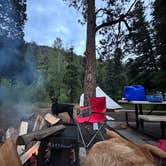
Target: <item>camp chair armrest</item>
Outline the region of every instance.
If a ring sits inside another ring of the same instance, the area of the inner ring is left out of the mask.
[[[86,107],[83,106],[78,109],[81,111],[91,108],[91,106],[84,106]]]

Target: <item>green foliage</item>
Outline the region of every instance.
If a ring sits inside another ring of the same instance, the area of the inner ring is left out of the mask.
[[[24,25],[26,18],[26,1],[22,0],[11,0],[5,1],[7,0],[1,0],[0,3],[0,60],[1,58],[0,65],[0,76],[4,78],[16,80],[19,75],[20,80],[21,79],[26,80],[23,78],[21,78],[27,69],[26,68],[24,55],[26,48],[23,37],[24,37],[24,33],[23,31]]]
[[[135,6],[134,9],[131,13],[132,17],[134,17],[133,22],[133,30],[128,39],[129,39],[128,45],[126,45],[130,48],[128,49],[130,54],[136,56],[133,58],[128,59],[127,65],[128,79],[130,84],[140,84],[145,85],[146,89],[151,90],[155,88],[156,86],[154,82],[153,82],[155,75],[156,72],[158,71],[157,62],[154,49],[153,50],[152,36],[150,33],[149,29],[149,25],[147,21],[145,19],[145,10],[144,6],[143,1],[138,1]]]
[[[67,61],[66,71],[64,77],[64,82],[66,85],[67,91],[67,95],[69,99],[69,102],[73,103],[74,101],[75,103],[76,98],[78,98],[79,97],[78,90],[81,87],[80,84],[79,78],[78,71],[77,67],[74,61],[73,49],[72,51],[72,48],[66,57]]]
[[[60,103],[70,102],[74,103],[78,101],[83,89],[85,61],[85,57],[78,56],[73,53],[73,49],[67,50],[63,49],[63,43],[60,38],[56,38],[53,44],[53,47],[43,46],[39,46],[35,43],[29,43],[25,44],[23,38],[23,26],[26,19],[26,1],[20,1],[2,0],[0,3],[0,19],[4,23],[0,25],[0,96],[0,103],[17,103],[27,101],[32,102],[34,106],[44,107],[48,107],[50,102],[50,97],[54,96],[58,97]],[[166,15],[165,4],[164,0],[156,0],[154,4],[153,23],[154,27],[150,26],[148,21],[145,18],[145,8],[142,0],[137,2],[133,10],[128,13],[126,18],[122,17],[127,5],[122,5],[121,1],[103,1],[106,5],[106,10],[98,10],[97,15],[103,15],[105,16],[95,23],[98,28],[106,21],[113,21],[120,17],[122,19],[116,26],[104,27],[99,32],[104,38],[99,42],[103,47],[98,51],[102,54],[100,60],[92,61],[97,63],[97,84],[109,95],[115,99],[119,99],[123,96],[122,92],[124,85],[135,84],[140,84],[144,85],[146,90],[150,92],[158,90],[166,91],[166,55],[166,37],[165,33],[166,25],[165,21]],[[87,1],[64,0],[71,2],[70,5],[78,9],[81,9],[84,18],[83,22],[87,20]],[[123,37],[126,32],[118,30],[128,22],[128,18],[132,26],[132,32],[127,37],[125,42]],[[7,17],[9,21],[5,23],[5,17]],[[127,62],[124,61],[124,58],[128,58]],[[12,4],[14,8],[10,8]],[[115,6],[117,10],[114,10]],[[155,32],[151,30],[153,28]]]
[[[166,71],[166,31],[165,33],[166,25],[165,19],[166,17],[166,4],[164,0],[155,0],[154,5],[154,10],[153,14],[154,18],[153,17],[153,22],[156,32],[155,40],[156,46],[156,50],[157,54],[159,57],[159,69],[160,69],[156,77],[157,85],[160,89],[160,90],[165,92],[166,90]]]
[[[100,78],[96,80],[100,81],[98,83],[103,89],[108,94],[112,97],[117,100],[123,96],[123,88],[126,84],[127,78],[126,74],[125,67],[122,63],[123,55],[122,57],[122,52],[120,48],[117,48],[112,59],[106,62],[103,66],[103,63],[102,66],[101,71],[99,67],[97,73],[99,73],[98,77]]]
[[[42,46],[41,47],[37,46],[36,48],[35,44],[29,44],[29,47],[31,47],[31,52],[35,52],[36,56],[36,58],[34,58],[36,62],[38,71],[38,75],[42,75],[42,84],[40,87],[35,81],[32,85],[31,92],[31,94],[34,94],[34,101],[39,101],[43,100],[48,101],[50,97],[54,96],[58,97],[59,102],[73,102],[77,101],[78,102],[79,97],[82,91],[82,86],[84,71],[84,61],[82,57],[79,57],[73,53],[71,55],[71,51],[65,50],[63,49],[61,40],[57,38],[55,42],[54,43],[54,48]],[[40,92],[37,91],[39,90]]]

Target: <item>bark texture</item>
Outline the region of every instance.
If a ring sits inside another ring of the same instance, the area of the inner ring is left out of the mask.
[[[87,33],[86,50],[86,64],[85,69],[84,86],[84,105],[89,105],[90,103],[90,99],[92,96],[96,96],[96,60],[96,55],[95,38],[96,23],[95,6],[95,0],[88,0],[87,18]]]

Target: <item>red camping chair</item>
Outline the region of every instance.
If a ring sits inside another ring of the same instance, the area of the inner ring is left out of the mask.
[[[102,140],[104,140],[104,138],[101,132],[101,129],[105,126],[103,125],[105,124],[100,122],[104,122],[106,120],[105,116],[106,108],[106,98],[104,97],[92,97],[91,100],[91,106],[81,107],[80,106],[80,111],[82,111],[86,110],[90,108],[91,110],[91,114],[89,116],[83,117],[76,116],[75,119],[77,123],[78,128],[83,144],[85,148],[88,148],[92,142],[98,134],[101,136]],[[85,140],[82,131],[81,126],[82,125],[80,124],[87,123],[94,125],[92,126],[96,126],[96,131],[93,135],[88,143],[85,143]],[[100,123],[102,124],[98,127],[99,123]]]

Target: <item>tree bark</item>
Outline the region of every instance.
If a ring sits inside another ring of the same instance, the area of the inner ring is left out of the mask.
[[[89,105],[90,103],[90,99],[92,96],[96,96],[96,54],[95,37],[96,20],[95,9],[95,0],[88,0],[87,18],[87,32],[86,49],[86,54],[85,52],[86,60],[85,72],[84,83],[84,105]]]

